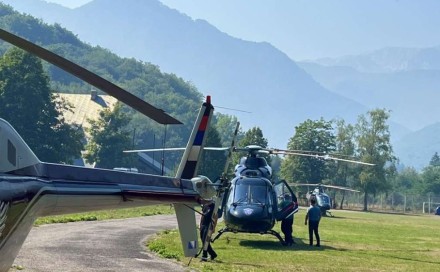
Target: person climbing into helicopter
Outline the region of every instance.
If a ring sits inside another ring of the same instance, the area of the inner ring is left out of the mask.
[[[208,201],[204,203],[202,203],[202,215],[200,223],[200,236],[203,246],[202,258],[201,261],[207,261],[208,259],[208,253],[210,256],[211,260],[214,260],[217,256],[216,252],[214,250],[211,245],[210,241],[208,241],[208,245],[207,250],[204,250],[204,243],[210,227],[215,228],[211,223],[212,222],[212,218],[215,207],[215,202],[213,201]]]
[[[285,241],[284,245],[288,246],[292,246],[295,243],[293,239],[293,229],[294,217],[294,213],[292,213],[282,220],[281,225],[281,230],[283,233],[285,237]],[[288,206],[292,203],[292,199],[291,195],[286,193],[285,195],[284,193],[284,198],[282,203],[282,207]]]
[[[314,232],[316,238],[317,244],[315,246],[320,247],[319,225],[319,224],[321,217],[321,212],[320,208],[316,205],[316,197],[311,197],[310,200],[311,205],[308,209],[305,219],[305,224],[306,226],[308,222],[309,223],[308,227],[309,233],[309,243],[311,247],[313,244],[313,234]]]

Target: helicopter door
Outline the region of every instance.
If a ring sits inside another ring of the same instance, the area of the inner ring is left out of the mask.
[[[276,197],[276,206],[277,208],[276,213],[276,217],[277,221],[281,221],[288,216],[297,212],[298,210],[298,204],[296,195],[294,194],[292,190],[287,184],[285,180],[282,180],[275,183],[274,188],[275,193]]]

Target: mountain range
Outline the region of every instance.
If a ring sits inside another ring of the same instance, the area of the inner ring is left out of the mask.
[[[49,23],[58,23],[75,33],[81,39],[93,45],[100,45],[123,57],[133,57],[159,66],[163,72],[171,72],[193,83],[205,95],[211,94],[218,110],[238,117],[244,129],[259,126],[272,147],[285,147],[289,138],[293,136],[295,126],[307,119],[318,119],[322,116],[328,119],[339,117],[354,122],[358,115],[366,112],[367,108],[361,104],[330,91],[323,87],[286,55],[268,43],[263,42],[259,43],[246,41],[227,35],[203,20],[195,20],[154,0],[147,1],[135,0],[96,0],[74,10],[37,0],[11,1],[5,0],[19,11],[28,13]],[[219,106],[240,110],[242,111],[226,111]]]
[[[358,55],[353,55],[336,58],[319,59],[297,63],[316,80],[326,87],[334,92],[362,103],[368,107],[381,107],[390,109],[393,120],[410,128],[414,132],[406,134],[403,138],[393,138],[394,149],[402,164],[412,166],[419,169],[427,165],[434,153],[440,150],[438,132],[440,128],[439,120],[440,112],[438,105],[440,98],[440,46],[428,48],[386,48]]]
[[[267,42],[252,42],[229,36],[202,20],[194,20],[176,10],[169,8],[156,0],[95,0],[75,10],[37,0],[1,0],[19,11],[28,13],[49,23],[57,23],[77,34],[79,38],[93,45],[102,46],[123,57],[131,57],[158,65],[162,71],[173,73],[192,83],[205,95],[212,94],[215,105],[239,110],[230,112],[217,106],[218,111],[237,116],[245,129],[258,125],[269,140],[269,146],[284,147],[294,132],[294,127],[306,119],[331,118],[339,117],[351,122],[356,121],[357,116],[372,108],[383,107],[391,110],[391,134],[396,153],[405,165],[426,165],[435,150],[428,145],[436,140],[428,133],[411,133],[437,122],[440,111],[436,106],[438,95],[436,91],[439,85],[440,47],[426,48],[387,48],[363,54],[330,59],[321,59],[298,63]],[[405,143],[411,142],[413,136],[420,145],[426,143],[428,151],[416,162]]]

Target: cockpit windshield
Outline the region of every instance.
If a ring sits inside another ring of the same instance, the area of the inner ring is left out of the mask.
[[[235,186],[234,190],[234,194],[233,203],[238,204],[266,204],[267,192],[267,186],[263,185],[238,184],[240,185]]]

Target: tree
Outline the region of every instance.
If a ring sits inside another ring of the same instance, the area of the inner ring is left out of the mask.
[[[280,179],[280,175],[282,162],[283,161],[282,158],[277,155],[271,157],[271,161],[270,165],[272,169],[273,173],[272,178],[272,180],[276,181]]]
[[[375,109],[364,115],[359,116],[358,122],[356,126],[358,146],[358,151],[360,159],[365,162],[374,163],[376,166],[365,166],[361,168],[359,175],[359,185],[364,192],[364,206],[363,210],[367,212],[368,202],[368,194],[375,194],[386,190],[391,187],[388,177],[395,172],[395,163],[396,159],[394,155],[390,141],[389,127],[386,123],[390,116],[389,112],[384,109]]]
[[[332,153],[335,149],[335,137],[333,133],[332,123],[321,118],[320,120],[307,120],[296,127],[294,136],[290,138],[288,145],[288,150],[299,150],[320,152],[327,153]],[[330,175],[330,169],[334,163],[311,157],[294,156],[290,156],[284,160],[281,167],[281,175],[284,179],[298,182],[317,183],[321,182]]]
[[[130,157],[123,154],[123,150],[129,150],[132,146],[132,142],[131,133],[124,128],[130,121],[126,114],[122,112],[120,103],[117,103],[113,110],[106,108],[100,112],[100,118],[96,120],[87,119],[90,124],[90,128],[86,129],[90,136],[90,139],[86,146],[86,154],[84,156],[88,163],[96,163],[97,168],[98,167],[111,169],[115,167],[132,167],[132,161]]]
[[[421,190],[424,193],[429,193],[440,194],[440,167],[436,166],[429,166],[424,169],[422,173]]]
[[[350,124],[346,124],[344,120],[340,119],[335,122],[336,126],[336,139],[335,137],[336,147],[335,152],[347,158],[354,157],[356,148],[355,141],[355,131],[354,126]],[[355,173],[352,164],[348,162],[338,161],[336,165],[333,181],[332,183],[336,185],[342,186],[349,187],[348,182],[350,178],[352,179]],[[342,191],[342,199],[340,202],[340,209],[342,209],[345,196],[345,191]]]
[[[254,127],[245,132],[245,133],[242,139],[239,141],[237,146],[244,147],[250,145],[257,145],[264,148],[267,148],[268,144],[268,139],[264,138],[262,130],[258,127]],[[239,163],[241,157],[243,157],[243,153],[239,152],[240,153],[234,153],[232,157],[232,164],[235,163]],[[266,156],[261,156],[264,157],[267,161],[269,165],[270,163],[270,159],[269,155],[264,155]]]
[[[436,151],[435,153],[431,159],[429,165],[432,166],[440,166],[440,157]]]
[[[217,180],[223,172],[226,159],[224,152],[204,150],[202,154],[201,160],[201,164],[198,171],[199,174],[206,176],[213,181]],[[215,127],[210,127],[207,137],[206,141],[205,146],[212,147],[221,147],[221,140],[218,132]]]
[[[262,130],[258,127],[254,127],[250,129],[244,134],[244,136],[239,142],[239,146],[244,147],[244,146],[253,145],[257,145],[264,148],[267,148],[268,144],[268,139],[264,138]]]
[[[11,48],[0,60],[0,116],[10,122],[39,158],[44,161],[60,163],[59,162],[69,163],[76,157],[80,157],[80,152],[83,146],[81,141],[83,138],[83,132],[77,127],[66,124],[61,114],[61,110],[67,110],[69,107],[60,100],[56,100],[49,86],[49,79],[43,69],[41,61],[36,57],[19,49]]]
[[[231,144],[232,138],[234,134],[236,126],[238,122],[237,117],[225,114],[217,113],[214,116],[213,120],[216,128],[221,138],[222,146],[225,147],[229,147]],[[242,132],[240,127],[237,135],[236,142],[238,142],[244,137],[244,133]]]
[[[421,189],[421,177],[420,175],[414,168],[410,167],[406,167],[396,175],[394,181],[394,190],[399,191],[407,193],[411,192],[415,193]]]

